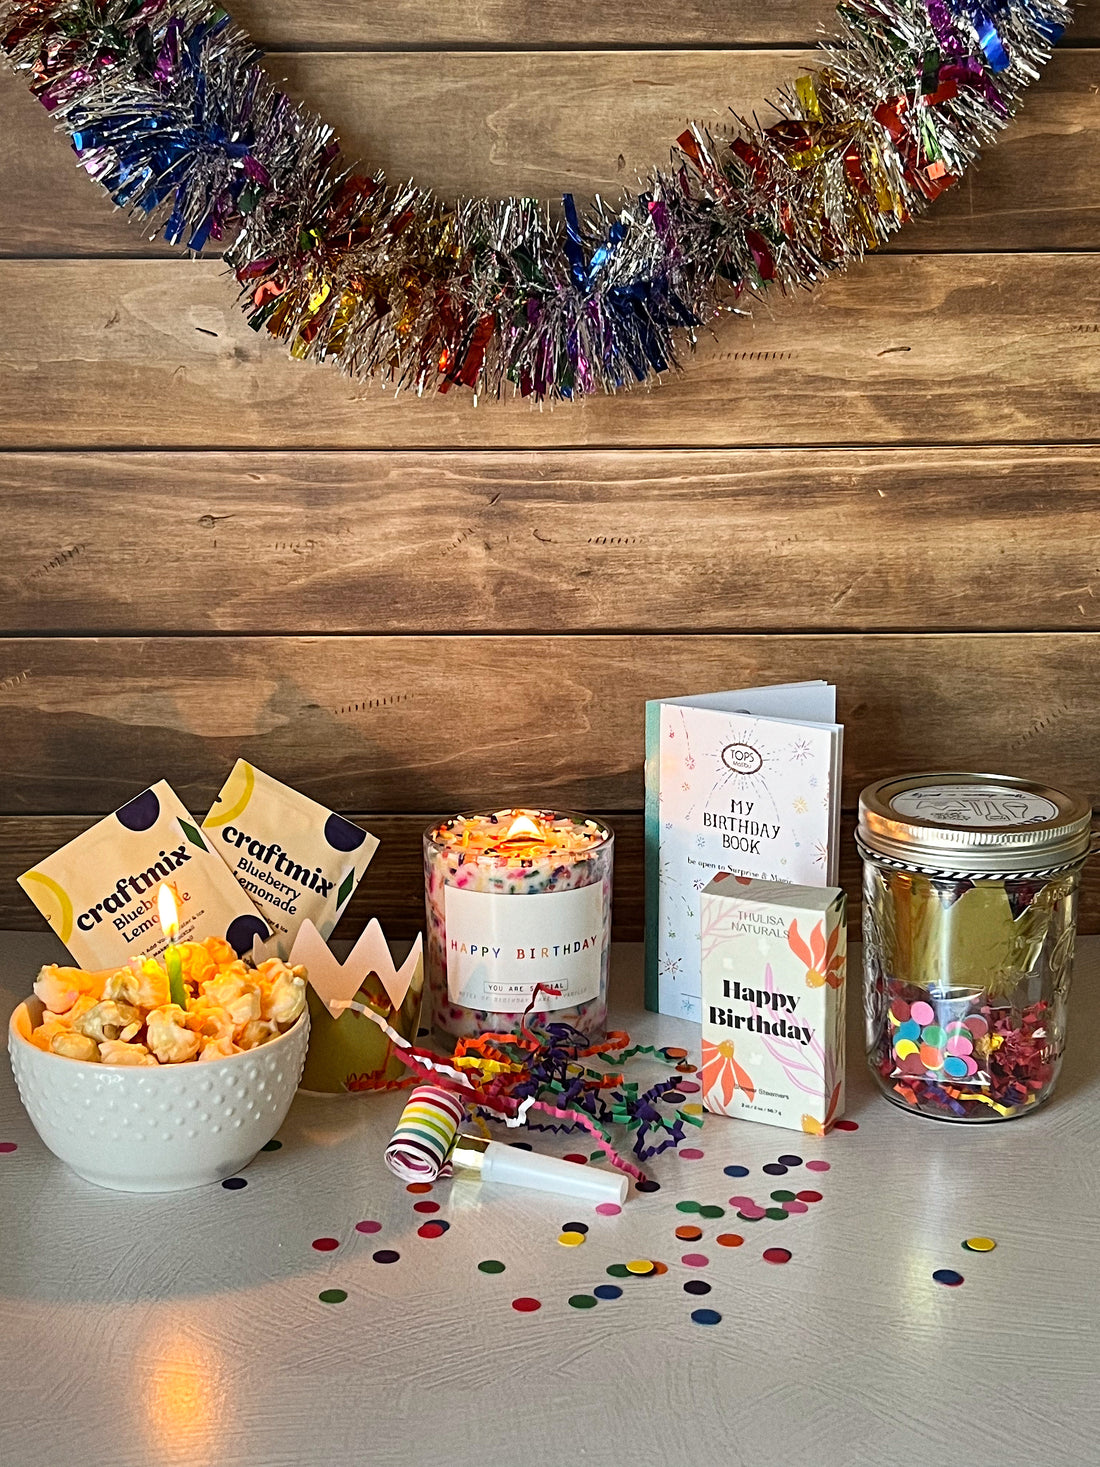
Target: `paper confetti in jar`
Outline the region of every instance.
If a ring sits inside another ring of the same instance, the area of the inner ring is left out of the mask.
[[[539,983],[556,994],[540,993],[533,1021],[569,1023],[589,1036],[600,1037],[605,1027],[614,837],[605,825],[585,815],[566,812],[509,809],[495,812],[456,815],[430,828],[425,835],[425,863],[429,983],[433,1026],[441,1037],[453,1039],[517,1026]]]

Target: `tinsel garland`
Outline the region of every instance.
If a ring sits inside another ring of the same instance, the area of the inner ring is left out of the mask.
[[[0,49],[71,138],[81,165],[121,206],[188,251],[223,241],[251,325],[289,342],[292,356],[335,361],[346,372],[423,393],[459,385],[481,392],[563,400],[653,379],[677,363],[677,349],[733,302],[769,287],[808,287],[874,249],[957,180],[1011,116],[1021,91],[1037,76],[1072,12],[1057,0],[843,0],[817,70],[799,77],[772,102],[778,119],[766,128],[743,121],[721,137],[694,123],[679,137],[670,162],[612,208],[598,197],[582,212],[566,193],[560,217],[532,199],[464,199],[450,207],[413,183],[395,185],[358,167],[341,152],[330,127],[282,93],[259,64],[260,52],[211,0],[0,0]]]

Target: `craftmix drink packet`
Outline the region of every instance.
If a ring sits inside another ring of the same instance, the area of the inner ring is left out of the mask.
[[[701,909],[702,1061],[700,1077],[704,1104],[710,1111],[823,1135],[842,1114],[844,1097],[844,1023],[846,964],[846,901],[843,889],[807,887],[718,873],[703,891]]]
[[[325,939],[331,933],[378,847],[379,841],[367,831],[239,759],[202,825],[218,853],[268,922],[279,941],[280,956],[286,958],[290,943],[307,917]]]
[[[167,943],[157,917],[157,893],[164,881],[174,886],[180,906],[180,942],[223,935],[239,954],[249,950],[257,937],[266,941],[271,930],[223,862],[214,854],[191,815],[167,782],[161,780],[18,878],[22,887],[78,962],[86,971],[121,966],[133,955],[160,955]]]

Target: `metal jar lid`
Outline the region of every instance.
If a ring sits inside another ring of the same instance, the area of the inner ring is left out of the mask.
[[[1092,809],[1087,800],[1027,779],[983,773],[935,772],[888,778],[867,786],[860,795],[857,842],[864,854],[889,864],[946,875],[1002,875],[1049,873],[1078,863],[1089,850]]]

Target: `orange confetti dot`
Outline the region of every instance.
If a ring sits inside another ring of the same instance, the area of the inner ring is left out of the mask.
[[[418,1182],[406,1185],[406,1192],[414,1194],[421,1194],[430,1192],[432,1189],[432,1183]]]
[[[684,1225],[676,1227],[675,1232],[676,1238],[685,1241],[695,1241],[701,1239],[702,1235],[702,1230],[697,1227],[689,1225]]]
[[[716,1242],[723,1247],[740,1247],[744,1242],[744,1238],[740,1235],[733,1233],[721,1233],[716,1238]]]

